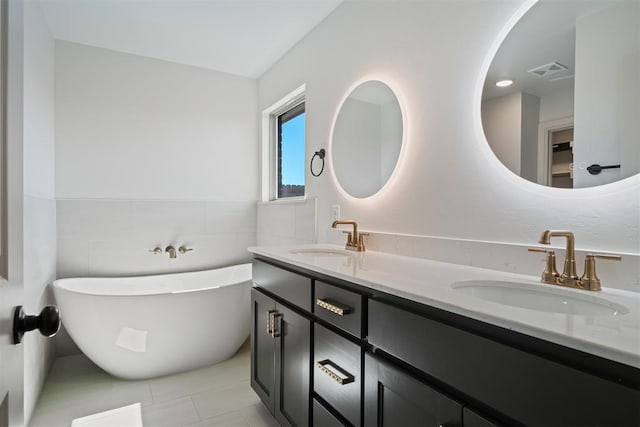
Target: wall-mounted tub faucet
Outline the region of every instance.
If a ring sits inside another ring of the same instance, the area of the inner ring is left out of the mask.
[[[170,245],[165,248],[164,252],[161,247],[156,247],[148,251],[155,255],[159,255],[163,253],[163,252],[167,253],[170,259],[174,259],[177,258],[177,253],[184,254],[188,252],[193,251],[193,248],[189,248],[182,244],[177,250],[174,246]]]
[[[177,257],[176,249],[172,246],[170,245],[165,248],[165,252],[169,254],[169,258],[172,259],[178,258]]]

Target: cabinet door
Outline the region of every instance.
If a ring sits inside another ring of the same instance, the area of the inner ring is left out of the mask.
[[[283,426],[293,426],[302,427],[310,424],[310,383],[311,361],[310,357],[311,331],[311,321],[295,312],[277,303],[276,308],[277,312],[276,327],[276,387],[275,416],[277,421]]]
[[[345,425],[332,414],[323,406],[315,399],[313,399],[313,427],[344,427]]]
[[[390,364],[366,354],[365,359],[365,388],[364,417],[366,426],[401,426],[405,427],[416,426],[436,426],[457,427],[462,426],[462,406],[413,377]]]
[[[478,414],[472,410],[468,408],[463,408],[463,417],[464,427],[497,427],[499,425]]]
[[[267,408],[272,414],[274,413],[275,393],[275,357],[276,349],[274,335],[271,331],[274,318],[276,305],[273,299],[268,297],[255,289],[252,289],[251,294],[252,316],[251,339],[251,386],[261,399]]]

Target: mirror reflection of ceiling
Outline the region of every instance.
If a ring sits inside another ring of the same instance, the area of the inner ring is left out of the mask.
[[[517,22],[496,53],[485,80],[482,99],[482,117],[485,134],[495,154],[510,170],[528,180],[544,185],[568,188],[587,187],[604,184],[638,174],[640,166],[640,152],[637,141],[640,127],[640,0],[576,0],[570,1],[540,0]],[[603,169],[600,174],[590,174],[588,168],[593,165],[614,166],[620,164],[619,168]],[[514,80],[509,87],[497,87],[496,82],[504,79]],[[518,112],[507,106],[507,100],[512,106],[517,104]],[[557,154],[560,149],[569,152]]]
[[[573,86],[573,80],[575,72],[575,43],[576,19],[588,13],[592,13],[611,5],[612,0],[598,0],[596,1],[563,1],[541,2],[533,6],[517,24],[504,41],[493,60],[486,79],[482,99],[485,100],[521,91],[534,95],[541,96],[559,89]],[[567,70],[560,70],[546,78],[542,78],[528,71],[555,62],[565,66]],[[514,79],[514,84],[506,88],[496,87],[495,83],[504,78]]]

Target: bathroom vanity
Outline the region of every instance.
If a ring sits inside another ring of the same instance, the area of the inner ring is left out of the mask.
[[[250,248],[255,257],[253,273],[251,352],[251,385],[281,425],[304,426],[385,426],[434,425],[438,426],[553,425],[640,425],[640,326],[638,322],[639,303],[632,293],[614,292],[607,296],[613,313],[580,315],[542,312],[489,302],[460,293],[449,284],[469,280],[532,280],[524,276],[372,252],[352,255],[335,247],[314,245],[304,249]],[[564,291],[579,298],[593,298],[582,291]]]

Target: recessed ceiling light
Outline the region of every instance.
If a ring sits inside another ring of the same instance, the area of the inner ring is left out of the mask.
[[[514,83],[514,81],[510,79],[502,79],[504,80],[500,80],[495,83],[497,87],[501,87],[502,88],[510,86]]]

